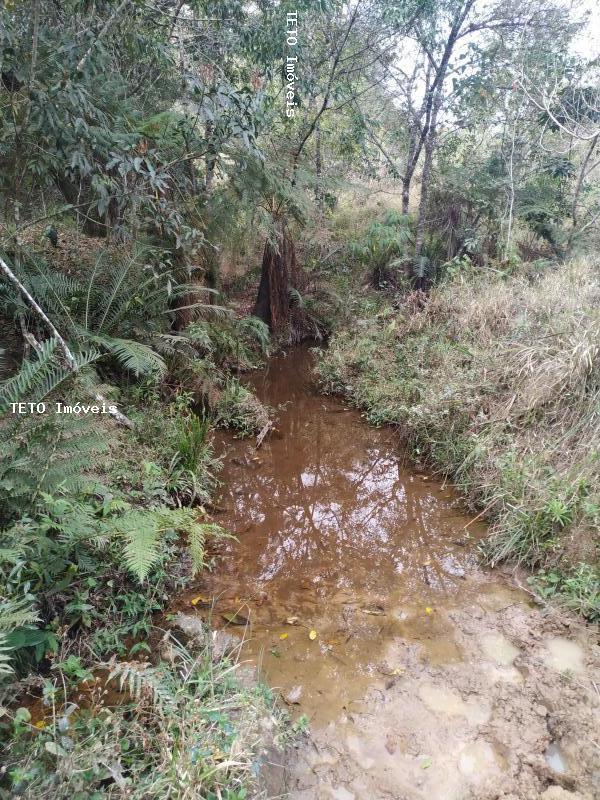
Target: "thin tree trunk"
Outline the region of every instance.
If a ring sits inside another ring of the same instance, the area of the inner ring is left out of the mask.
[[[578,208],[579,200],[584,180],[585,180],[587,167],[590,159],[598,143],[600,136],[598,133],[591,141],[590,145],[582,163],[579,173],[574,191],[571,214],[572,220],[572,226],[575,230],[578,220]]]
[[[315,199],[317,208],[321,213],[323,209],[322,170],[322,152],[321,129],[320,123],[318,123],[315,130],[315,171],[316,175],[315,188]]]
[[[412,179],[414,173],[413,169],[409,172],[407,167],[407,170],[402,178],[402,214],[406,216],[409,212],[409,204],[410,190]]]
[[[421,187],[415,238],[414,267],[415,285],[417,289],[423,290],[427,287],[428,280],[421,262],[425,235],[427,206],[429,190],[429,184],[433,159],[434,143],[434,138],[428,138],[425,147],[425,152],[423,168],[421,180]]]
[[[205,170],[204,193],[208,198],[212,191],[214,177],[217,160],[217,152],[212,138],[214,131],[214,124],[207,120],[205,127],[205,138],[208,144],[207,148],[207,152],[205,160]]]
[[[415,246],[413,267],[416,287],[420,289],[426,289],[428,282],[422,266],[422,252],[425,236],[427,204],[429,192],[429,186],[437,135],[437,121],[443,98],[444,84],[451,56],[459,36],[461,27],[473,5],[474,0],[466,0],[456,16],[446,42],[441,60],[435,71],[435,75],[425,97],[426,123],[423,128],[417,148],[422,144],[425,152],[415,239]]]

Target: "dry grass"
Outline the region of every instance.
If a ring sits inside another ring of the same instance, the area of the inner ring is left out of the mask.
[[[581,561],[597,563],[600,503],[600,271],[594,260],[579,260],[535,276],[526,270],[510,277],[494,271],[464,272],[433,290],[423,309],[406,297],[397,310],[382,301],[351,329],[337,333],[319,368],[325,389],[349,393],[357,404],[367,409],[372,421],[397,423],[416,455],[429,458],[443,473],[452,476],[474,507],[487,509],[492,525],[485,552],[491,562],[512,558],[544,572],[557,569],[569,576]],[[586,573],[593,605],[598,602],[597,573]],[[580,606],[589,616],[600,614],[600,609]]]

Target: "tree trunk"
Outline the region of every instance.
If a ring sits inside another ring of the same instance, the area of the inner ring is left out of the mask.
[[[320,124],[317,124],[315,131],[315,171],[316,175],[315,186],[315,199],[318,211],[323,212],[323,200],[322,177],[322,153],[321,130]]]
[[[407,171],[402,178],[402,214],[407,215],[409,211],[409,200],[410,188],[412,177],[412,173]]]
[[[415,240],[414,261],[413,274],[415,281],[415,287],[420,290],[424,290],[427,286],[428,280],[421,263],[423,245],[424,245],[429,182],[430,178],[433,159],[434,141],[432,138],[428,138],[425,147],[425,151],[423,168],[421,180],[421,187],[418,212]]]
[[[205,128],[205,137],[208,144],[207,154],[205,160],[205,171],[204,192],[206,197],[209,197],[212,192],[214,178],[217,161],[217,150],[213,140],[214,126],[213,122],[207,121]]]
[[[574,191],[571,214],[573,232],[576,228],[578,223],[578,208],[581,191],[587,174],[588,164],[591,157],[597,145],[600,138],[600,133],[595,135],[591,141],[587,152],[582,162]]]
[[[275,243],[270,238],[266,241],[263,254],[260,283],[253,313],[267,324],[273,333],[278,333],[284,329],[290,318],[290,278],[295,269],[295,248],[285,224],[282,223],[278,229]]]
[[[91,202],[87,202],[83,192],[86,190],[81,191],[70,179],[63,175],[58,173],[53,177],[57,186],[67,202],[74,207],[73,212],[77,220],[82,226],[84,232],[90,236],[102,237],[106,237],[108,230],[108,225],[106,219],[103,219],[98,215]]]

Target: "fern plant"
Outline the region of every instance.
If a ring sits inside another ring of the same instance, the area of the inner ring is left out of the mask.
[[[13,668],[11,662],[11,655],[15,648],[10,636],[17,630],[33,624],[39,620],[39,614],[32,609],[30,601],[24,597],[18,600],[8,599],[0,601],[0,682],[13,675]]]
[[[164,507],[154,510],[131,510],[109,526],[125,541],[124,558],[128,569],[141,581],[146,579],[152,567],[159,559],[159,547],[161,536],[168,531],[175,531],[186,535],[194,574],[205,565],[205,542],[207,537],[222,538],[228,535],[221,527],[213,523],[202,523],[197,520],[197,511],[190,509],[169,509]]]
[[[24,513],[33,508],[40,494],[61,491],[81,492],[86,487],[90,487],[94,484],[84,476],[92,458],[107,447],[106,439],[95,431],[89,418],[51,413],[9,416],[0,441],[0,517],[7,521],[17,514]],[[12,405],[23,401],[41,403],[58,388],[70,382],[79,386],[82,391],[90,391],[91,379],[84,370],[99,356],[97,350],[76,355],[76,364],[81,371],[75,379],[72,370],[58,361],[56,340],[51,339],[43,343],[33,359],[24,361],[18,373],[0,385],[0,411],[6,412]]]
[[[13,403],[18,403],[23,401],[36,403],[40,402],[65,381],[73,378],[73,368],[65,365],[59,360],[58,343],[56,339],[52,338],[42,343],[32,359],[25,359],[21,364],[19,371],[12,377],[0,384],[0,413],[5,413]],[[80,353],[75,357],[77,370],[80,371],[98,359],[99,351],[91,349]]]
[[[184,336],[170,336],[170,326],[176,315],[185,308],[186,313],[212,315],[225,312],[221,307],[206,304],[197,299],[200,293],[206,294],[213,290],[193,284],[178,282],[170,272],[154,269],[150,264],[151,252],[136,252],[123,264],[104,264],[99,257],[86,283],[53,269],[44,261],[34,256],[24,259],[18,271],[20,279],[76,351],[90,351],[112,357],[120,367],[136,376],[149,375],[159,377],[167,370],[162,352],[175,352],[187,343]],[[11,285],[0,282],[0,309],[6,316],[25,323],[30,330],[37,331],[38,321],[25,301]]]

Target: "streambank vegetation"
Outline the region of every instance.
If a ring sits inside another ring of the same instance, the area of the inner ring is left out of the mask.
[[[317,367],[323,390],[347,395],[374,424],[396,424],[417,459],[430,462],[459,486],[493,528],[484,553],[489,562],[516,561],[534,570],[533,590],[592,619],[598,619],[598,249],[600,111],[597,54],[591,50],[586,11],[554,0],[451,0],[274,2],[28,0],[5,3],[0,11],[0,327],[2,362],[0,456],[0,733],[8,756],[0,774],[0,796],[51,797],[227,798],[240,800],[255,793],[266,741],[282,733],[269,690],[236,682],[232,655],[202,636],[191,639],[166,629],[169,601],[211,563],[216,542],[227,536],[210,513],[220,470],[212,433],[220,425],[245,436],[268,436],[270,413],[243,384],[242,373],[256,368],[276,349],[307,339],[330,339]],[[290,117],[284,66],[286,56],[297,58]],[[286,13],[297,13],[298,35],[286,41]],[[58,402],[80,412],[54,414]]]

